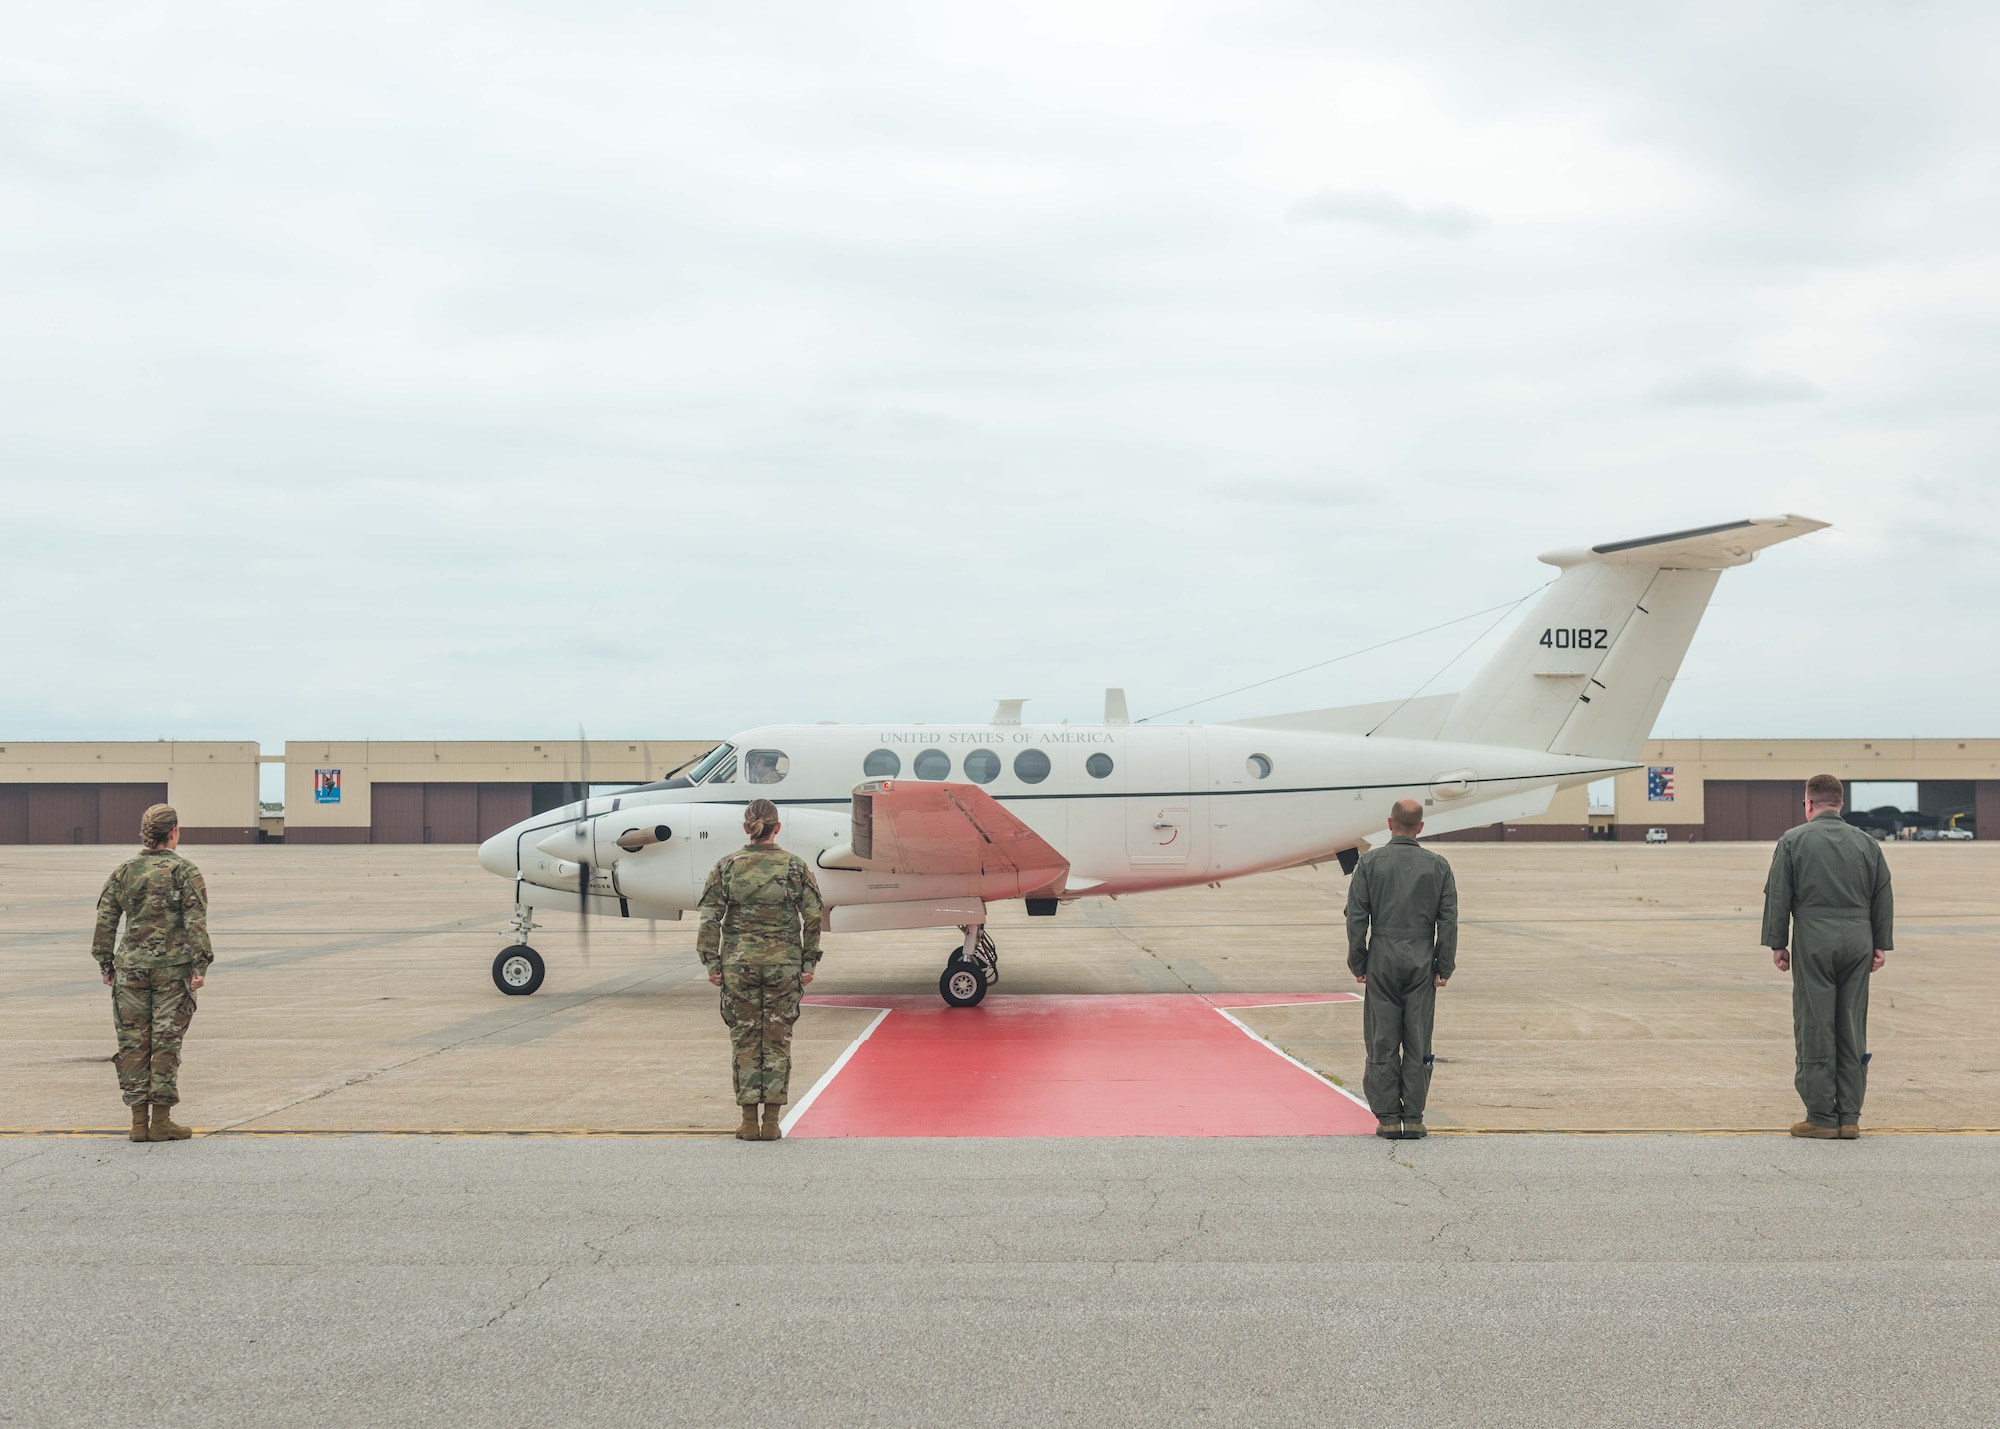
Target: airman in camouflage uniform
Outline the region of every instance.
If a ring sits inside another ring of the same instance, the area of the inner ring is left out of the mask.
[[[780,826],[776,806],[760,798],[746,806],[745,830],[751,841],[745,848],[721,857],[709,875],[699,904],[701,918],[697,948],[712,983],[722,988],[721,1014],[731,1033],[735,1093],[743,1118],[736,1137],[746,1140],[779,1140],[782,1109],[788,1095],[791,1030],[799,1015],[804,985],[811,981],[820,955],[821,896],[808,864],[773,843]]]
[[[179,838],[177,815],[169,805],[155,805],[142,815],[141,832],[145,848],[111,873],[98,900],[92,951],[106,984],[113,986],[117,1049],[114,1061],[125,1103],[132,1109],[132,1141],[167,1141],[187,1138],[191,1130],[172,1121],[170,1109],[178,1100],[177,1078],[183,1037],[196,1009],[194,991],[202,986],[213,956],[206,925],[207,898],[204,881],[195,866],[175,853]],[[125,925],[123,940],[117,940],[121,916]]]
[[[1391,840],[1361,856],[1351,879],[1345,911],[1350,972],[1365,986],[1363,1017],[1366,1064],[1363,1091],[1378,1120],[1377,1135],[1387,1139],[1422,1139],[1427,1133],[1423,1120],[1433,1065],[1431,1042],[1436,996],[1455,971],[1458,909],[1454,875],[1446,859],[1415,841],[1422,828],[1422,807],[1409,799],[1394,804],[1388,823]]]

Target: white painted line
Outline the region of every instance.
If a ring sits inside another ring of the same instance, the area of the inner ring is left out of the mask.
[[[855,1052],[872,1034],[893,1009],[874,1009],[878,1014],[859,1035],[840,1055],[803,1098],[794,1103],[789,1113],[782,1118],[780,1124],[781,1134],[788,1135],[797,1121],[809,1108],[817,1097],[841,1071]],[[854,1007],[850,1003],[838,1006]],[[872,1010],[865,1007],[854,1010]]]
[[[1364,1100],[1292,1056],[1234,1016],[1229,1010],[1210,1004],[1212,1008],[1240,1030],[1286,1061],[1297,1067],[1364,1109],[1368,1109],[1368,1103]],[[1283,1003],[1259,1004],[1258,1011],[1264,1007],[1340,1005],[1316,1002],[1312,1003]]]

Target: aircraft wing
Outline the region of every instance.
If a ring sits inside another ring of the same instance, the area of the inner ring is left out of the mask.
[[[969,784],[891,779],[864,782],[853,793],[852,855],[870,869],[912,875],[1018,873],[1024,890],[1061,882],[1068,870],[1068,861],[1036,833],[978,787]]]

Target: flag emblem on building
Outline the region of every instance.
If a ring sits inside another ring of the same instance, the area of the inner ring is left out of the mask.
[[[1675,800],[1674,767],[1649,767],[1647,779],[1648,800],[1654,802],[1671,802]]]
[[[316,802],[322,804],[339,803],[341,792],[341,771],[337,769],[320,769],[315,771],[314,793]]]

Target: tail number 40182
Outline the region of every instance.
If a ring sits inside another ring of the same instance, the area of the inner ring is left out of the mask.
[[[1539,641],[1541,647],[1557,649],[1608,650],[1608,630],[1604,628],[1554,628],[1545,630]]]

